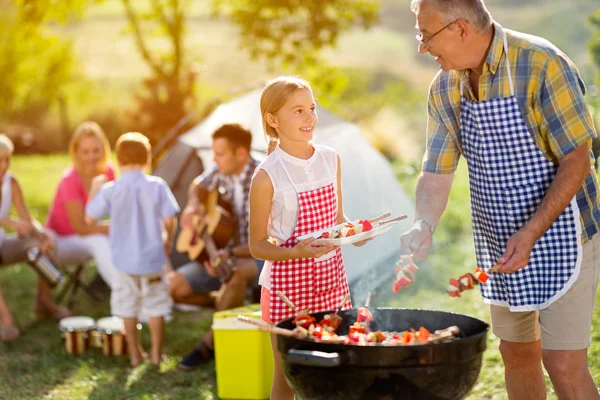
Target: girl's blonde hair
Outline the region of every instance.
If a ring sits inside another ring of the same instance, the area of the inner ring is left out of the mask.
[[[13,142],[11,141],[9,137],[4,134],[0,134],[0,154],[6,154],[9,156],[13,155],[14,147]]]
[[[71,137],[69,145],[69,153],[73,164],[76,169],[80,170],[81,166],[77,159],[76,153],[81,140],[88,137],[93,137],[100,141],[103,149],[101,160],[98,165],[98,173],[103,173],[106,169],[107,164],[110,154],[110,146],[107,138],[103,130],[98,123],[91,121],[86,121],[78,126]]]
[[[266,138],[268,142],[268,146],[267,155],[274,151],[280,141],[276,130],[267,123],[267,113],[274,114],[278,112],[292,96],[297,90],[302,89],[312,90],[308,82],[298,77],[285,76],[281,76],[272,80],[266,85],[261,94],[260,105],[263,125]]]

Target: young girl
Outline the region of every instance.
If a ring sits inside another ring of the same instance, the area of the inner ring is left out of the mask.
[[[315,239],[298,240],[299,236],[345,222],[342,203],[340,160],[338,154],[331,148],[312,144],[313,133],[318,119],[312,90],[306,81],[292,77],[279,77],[268,83],[262,93],[260,104],[264,129],[269,141],[268,156],[258,167],[253,178],[250,193],[250,250],[254,258],[267,260],[258,281],[262,286],[261,306],[263,319],[270,323],[276,323],[295,314],[275,293],[283,292],[299,310],[309,308],[313,312],[335,309],[348,291],[348,286],[340,249],[330,245],[318,247],[311,244]],[[284,379],[280,357],[276,347],[276,336],[271,337],[275,363],[275,371],[271,399],[293,399],[294,395]],[[349,300],[342,309],[352,308]]]

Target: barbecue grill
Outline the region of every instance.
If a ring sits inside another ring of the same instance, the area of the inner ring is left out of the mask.
[[[365,346],[323,343],[295,337],[277,336],[278,348],[282,355],[284,373],[294,392],[303,400],[395,400],[399,399],[430,400],[452,400],[464,398],[474,385],[480,372],[483,353],[486,348],[486,338],[489,327],[485,322],[465,315],[436,311],[389,308],[371,308],[374,320],[371,324],[371,330],[391,331],[400,332],[422,326],[432,332],[455,325],[461,329],[458,337],[446,342],[407,346]],[[343,319],[337,333],[345,336],[356,318],[356,309],[338,312]],[[281,328],[293,330],[292,317],[277,324]],[[318,320],[331,311],[310,314]]]

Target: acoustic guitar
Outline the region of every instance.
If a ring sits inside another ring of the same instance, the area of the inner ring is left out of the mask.
[[[178,237],[176,244],[176,250],[181,253],[187,252],[189,259],[201,262],[211,260],[223,280],[227,280],[231,274],[231,260],[223,260],[217,259],[217,250],[225,247],[233,236],[237,227],[237,223],[233,215],[232,208],[220,195],[217,188],[199,199],[204,208],[204,212],[202,216],[198,215],[194,216],[192,224],[193,229],[182,229]]]

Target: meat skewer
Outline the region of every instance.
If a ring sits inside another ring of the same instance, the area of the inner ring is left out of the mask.
[[[259,319],[251,318],[242,315],[238,315],[238,320],[247,323],[257,326],[259,330],[280,335],[291,337],[299,337],[299,335],[293,331],[285,329],[283,329],[267,323]]]
[[[387,218],[391,215],[390,211],[379,216],[368,220],[372,224],[380,221],[386,218]]]
[[[415,274],[419,271],[419,267],[415,263],[413,260],[413,254],[409,255],[402,255],[396,263],[396,275],[392,285],[392,289],[394,293],[396,293],[401,290],[409,286],[414,282],[415,278]]]
[[[389,223],[399,221],[408,218],[408,215],[401,215],[387,220],[381,221],[379,222],[379,226]]]
[[[486,283],[489,277],[483,270],[477,267],[473,273],[467,273],[462,275],[457,279],[451,278],[449,282],[447,289],[448,294],[452,297],[461,297],[461,293],[467,290],[471,290],[477,285]]]

